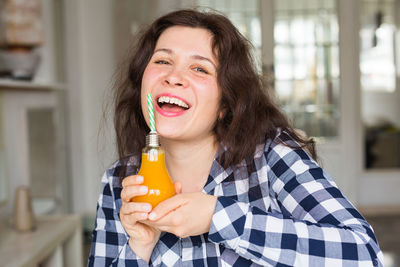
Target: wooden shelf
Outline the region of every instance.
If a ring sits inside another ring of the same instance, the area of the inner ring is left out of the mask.
[[[64,90],[65,88],[65,84],[59,83],[43,83],[24,81],[19,81],[8,79],[0,79],[0,90],[14,90],[35,91],[49,91]]]
[[[6,222],[1,222],[0,227],[0,257],[2,266],[16,266],[20,267],[43,266],[55,267],[72,266],[83,266],[82,249],[82,232],[81,219],[79,215],[50,215],[37,218],[37,226],[34,231],[26,232],[19,232]]]

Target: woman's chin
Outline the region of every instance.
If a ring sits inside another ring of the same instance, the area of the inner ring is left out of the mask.
[[[174,130],[168,130],[162,129],[162,130],[157,129],[158,134],[160,135],[162,139],[171,140],[181,140],[182,138],[182,133],[176,131],[176,129]]]

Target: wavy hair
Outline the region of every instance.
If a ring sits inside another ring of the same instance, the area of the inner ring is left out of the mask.
[[[316,158],[314,141],[298,134],[292,127],[287,118],[275,103],[270,90],[264,90],[262,79],[257,73],[251,54],[251,44],[235,27],[226,17],[214,12],[201,12],[189,9],[184,9],[169,13],[155,20],[148,28],[143,31],[134,48],[127,70],[120,72],[120,78],[114,88],[114,121],[119,159],[123,165],[130,156],[140,156],[142,150],[145,145],[145,136],[149,130],[141,110],[141,84],[144,71],[152,55],[159,37],[168,28],[174,26],[183,26],[206,29],[213,34],[212,47],[219,64],[217,71],[217,82],[222,91],[221,95],[220,110],[218,114],[222,114],[215,123],[213,130],[217,140],[225,145],[227,149],[223,163],[225,167],[239,163],[252,157],[257,145],[269,138],[274,139],[278,128],[286,132],[303,147],[309,151],[312,157]],[[125,175],[125,169],[121,175]]]

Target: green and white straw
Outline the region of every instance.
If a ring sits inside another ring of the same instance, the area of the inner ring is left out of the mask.
[[[154,112],[152,96],[151,94],[147,94],[148,111],[149,115],[150,125],[150,133],[156,133],[155,124]]]

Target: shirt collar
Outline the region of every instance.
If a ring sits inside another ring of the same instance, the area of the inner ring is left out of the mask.
[[[218,185],[233,173],[231,166],[226,169],[223,166],[223,164],[227,151],[226,147],[222,144],[221,143],[216,154],[213,161],[207,181],[203,189],[203,193],[211,194],[217,185]]]

